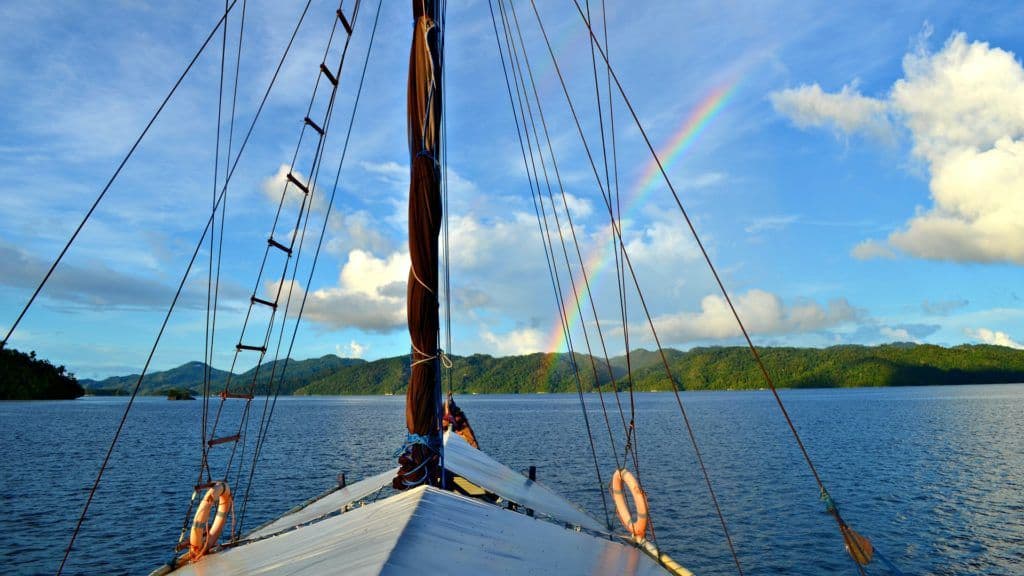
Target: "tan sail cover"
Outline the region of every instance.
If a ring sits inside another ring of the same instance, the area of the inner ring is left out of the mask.
[[[637,547],[576,531],[435,488],[420,486],[388,499],[275,536],[204,557],[198,563],[178,569],[174,574],[204,576],[230,576],[280,574],[304,576],[338,574],[355,575],[444,574],[448,575],[519,574],[600,575],[663,575],[667,572]]]

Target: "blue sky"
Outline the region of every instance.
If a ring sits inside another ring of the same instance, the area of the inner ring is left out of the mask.
[[[611,60],[657,149],[665,146],[702,102],[726,85],[732,95],[668,170],[758,344],[811,345],[913,341],[943,344],[990,342],[1019,347],[1024,340],[1024,66],[1024,6],[1017,2],[756,2],[608,2]],[[5,330],[128,147],[220,14],[216,2],[125,2],[5,4],[0,12],[0,324]],[[219,37],[176,95],[11,340],[90,378],[138,371],[211,208],[220,52]],[[560,343],[555,305],[485,1],[450,0],[448,20],[448,132],[454,353],[511,354],[551,349]],[[407,2],[385,2],[337,200],[328,221],[324,254],[308,287],[309,303],[293,356],[302,358],[331,353],[372,358],[408,353],[404,306],[407,163],[404,108],[410,17]],[[315,1],[229,189],[215,365],[229,366],[284,179],[337,5]],[[664,345],[738,344],[736,331],[666,189],[657,184],[623,218],[623,232]],[[586,260],[609,242],[607,217],[528,3],[516,5]],[[236,124],[247,127],[303,4],[250,0],[247,10]],[[599,140],[589,46],[571,3],[542,2],[540,9],[591,145]],[[203,251],[153,363],[158,370],[203,357],[208,252]],[[330,189],[376,5],[363,3],[317,191]],[[615,103],[621,189],[625,192],[639,180],[649,157],[621,102]],[[595,274],[595,297],[612,353],[623,348],[613,272]],[[630,344],[651,347],[636,302],[630,302]],[[233,63],[239,14],[231,14],[227,61]],[[324,202],[314,202],[313,223],[324,218]]]

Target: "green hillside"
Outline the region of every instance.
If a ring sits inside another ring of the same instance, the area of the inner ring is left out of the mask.
[[[288,362],[284,380],[280,384],[281,394],[292,394],[295,390],[348,366],[366,364],[364,360],[343,358],[333,355],[327,355],[322,357],[298,361],[294,360]],[[198,393],[202,391],[204,366],[203,362],[190,362],[170,370],[147,373],[140,388],[140,393],[144,395],[165,395],[170,388]],[[100,381],[81,380],[88,393],[100,395],[130,394],[138,379],[138,374],[120,377],[111,377]],[[260,367],[257,382],[257,393],[266,393],[268,383],[272,373],[278,378],[275,370],[283,361],[269,362]],[[248,389],[256,375],[256,367],[243,373],[231,376],[231,386],[233,390]],[[228,380],[229,371],[211,369],[211,391],[218,392],[223,390]]]
[[[55,366],[48,361],[36,357],[34,350],[28,354],[12,349],[0,348],[0,400],[72,399],[82,396],[84,391],[72,373],[67,372],[64,366]]]
[[[838,346],[826,348],[761,348],[762,357],[777,386],[787,388],[890,386],[1024,382],[1024,351],[989,345],[963,345],[950,348],[900,343],[877,346]],[[546,393],[575,392],[577,384],[569,354],[535,354],[499,357],[480,354],[453,358],[452,385],[457,393]],[[327,356],[289,363],[281,394],[316,395],[351,395],[404,394],[409,372],[408,356],[368,361]],[[667,348],[663,355],[682,390],[758,389],[767,385],[746,347],[703,347],[684,352]],[[627,386],[626,356],[598,360],[578,353],[574,359],[580,370],[580,383],[585,391],[593,391],[595,382],[608,387],[613,380],[620,389]],[[628,355],[635,387],[643,391],[671,391],[671,384],[665,373],[662,357],[657,351],[637,350]],[[171,387],[199,392],[202,379],[202,363],[190,363],[171,370],[147,375],[142,388],[145,394],[164,392]],[[91,393],[129,392],[138,376],[83,382]],[[264,394],[272,365],[262,366],[256,391]],[[252,381],[254,370],[233,377],[233,390]],[[228,372],[214,371],[213,391],[222,390]]]

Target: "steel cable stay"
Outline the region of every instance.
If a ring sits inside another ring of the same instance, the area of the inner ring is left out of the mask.
[[[590,148],[584,133],[549,38],[545,29],[535,1],[530,1],[540,30],[544,39],[568,106],[575,123],[579,137],[584,149],[618,240],[623,249],[623,256],[646,317],[659,352],[666,375],[673,387],[678,406],[707,486],[709,494],[721,524],[735,564],[739,574],[744,574],[716,495],[690,422],[678,392],[678,386],[670,368],[640,286],[639,281],[624,244],[620,226],[616,221],[611,197],[606,193]],[[577,3],[577,8],[582,15],[582,10]]]
[[[447,98],[442,98],[440,167],[441,171],[442,204],[445,208],[442,213],[442,246],[444,307],[445,345],[442,350],[450,356],[452,352],[452,323],[451,292],[449,231],[448,166],[447,137]],[[447,94],[447,67],[444,63],[446,26],[447,0],[441,0],[440,34],[439,39],[441,67],[441,89],[443,94]],[[453,379],[452,366],[448,363],[442,362],[447,383],[447,390],[449,399],[453,394]]]
[[[523,59],[529,74],[540,117],[545,129],[545,136],[548,142],[550,154],[556,173],[564,207],[573,235],[573,240],[582,275],[586,284],[587,292],[590,296],[591,304],[599,337],[601,338],[602,348],[606,365],[609,369],[609,380],[614,384],[614,375],[611,370],[601,330],[599,317],[596,312],[593,296],[589,291],[589,282],[587,278],[585,265],[582,261],[581,252],[569,214],[568,205],[564,189],[557,171],[557,163],[548,133],[547,128],[533,75],[522,34],[515,11],[514,5],[510,3],[512,14],[512,19],[515,23],[523,52]],[[541,157],[541,165],[544,175],[556,228],[558,229],[567,273],[572,283],[572,292],[577,313],[580,318],[584,318],[581,302],[582,297],[573,279],[574,274],[570,263],[562,226],[559,221],[558,212],[551,188],[550,180],[546,169],[539,135],[528,97],[526,107],[534,133],[534,138],[537,142],[538,153]],[[604,400],[602,387],[599,382],[600,377],[596,366],[596,362],[590,345],[588,329],[584,321],[581,326],[600,401],[600,405],[608,432],[616,470],[621,470],[623,466],[619,459],[615,441],[607,411],[607,406]],[[623,461],[629,457],[629,429],[626,425],[620,402],[618,404],[624,432],[626,436],[625,444],[626,448],[623,455]],[[522,71],[522,64],[519,60],[517,51],[517,57],[515,62],[518,67],[518,74],[523,84],[523,91],[527,92],[526,81]],[[654,526],[653,518],[648,514],[647,519],[650,523],[650,527],[652,540],[656,541],[656,532]],[[633,453],[634,466],[639,477],[640,467],[636,453]],[[570,345],[570,354],[575,362],[575,356],[571,346],[571,336],[567,336],[567,341]],[[546,210],[543,205],[543,198],[541,197],[542,210],[546,215]],[[572,326],[567,326],[566,332],[570,331]],[[499,9],[503,5],[499,1]],[[506,15],[502,11],[503,19]],[[598,474],[599,481],[603,484]],[[507,25],[511,27],[511,22]]]
[[[632,444],[634,465],[637,469],[638,481],[640,474],[639,469],[638,442],[636,426],[635,393],[632,371],[628,319],[628,303],[625,280],[625,271],[620,258],[620,252],[623,248],[618,243],[612,230],[611,242],[613,246],[617,285],[622,327],[627,384],[629,389],[630,411],[630,421],[625,452],[629,452]],[[607,181],[607,155],[605,151],[606,175],[606,182],[610,195],[613,189],[616,209],[616,220],[621,222],[622,212],[619,184],[617,145],[615,129],[614,100],[612,95],[610,67],[606,65],[605,69],[609,123],[608,127],[611,145],[612,169],[613,181]],[[605,51],[610,54],[606,0],[601,0],[601,10],[604,35]],[[591,46],[592,65],[595,69],[595,86],[597,81],[596,62],[594,47]],[[597,99],[599,112],[601,108],[600,92],[597,88]],[[618,386],[614,386],[614,391],[621,410],[621,405],[618,395]],[[605,150],[603,140],[601,150]]]
[[[529,134],[525,129],[525,116],[523,120],[523,130],[520,129],[520,119],[521,111],[517,111],[516,100],[512,93],[512,84],[509,78],[508,69],[511,65],[512,54],[509,50],[509,58],[510,62],[506,65],[505,54],[505,49],[500,38],[492,0],[488,1],[497,48],[502,65],[507,91],[522,155],[525,170],[526,170],[542,242],[545,252],[545,260],[547,264],[560,320],[564,329],[566,325],[562,304],[561,292],[555,280],[556,276],[553,266],[554,259],[548,248],[540,215],[540,210],[537,200],[538,193],[534,191],[534,180],[529,169],[531,164],[527,159],[526,145],[523,140],[523,131],[529,139]],[[606,526],[610,526],[610,518],[598,461],[588,416],[582,394],[580,392],[579,397],[582,409],[582,413],[594,463],[595,471],[599,486],[598,490],[602,498]],[[575,362],[574,354],[570,351],[570,359],[579,389],[578,372]],[[571,349],[571,336],[565,331],[566,340]]]
[[[813,463],[777,390],[773,379],[767,369],[735,306],[694,225],[666,171],[623,87],[594,33],[589,19],[577,0],[572,0],[591,38],[606,64],[608,71],[618,90],[663,178],[722,294],[766,383],[768,384],[774,398],[820,490],[820,498],[825,504],[827,512],[835,519],[850,553],[870,559],[870,550],[863,549],[861,541],[862,537],[846,524]],[[855,563],[860,574],[866,574],[865,566],[855,559]]]
[[[623,454],[623,461],[631,455],[638,478],[640,474],[640,467],[638,455],[636,451],[635,417],[631,417],[629,425],[626,422],[622,405],[615,382],[615,377],[608,354],[604,336],[585,265],[561,178],[539,95],[514,5],[510,3],[512,15],[523,50],[523,56],[545,137],[562,200],[563,207],[571,234],[580,270],[580,276],[584,283],[584,293],[588,295],[595,326],[617,406],[625,438]],[[602,388],[598,382],[598,376],[593,356],[590,352],[588,330],[585,321],[580,326],[587,342],[601,407],[607,424],[608,420],[607,411]],[[578,293],[573,285],[576,296],[577,313],[580,318],[584,317],[580,306]],[[567,263],[567,268],[572,279],[571,266]],[[616,469],[621,468],[616,455]],[[653,520],[652,523],[652,537],[654,537]],[[612,439],[613,452],[616,444]],[[561,237],[562,226],[558,225]],[[557,211],[553,210],[557,220]],[[551,206],[555,205],[554,198]],[[564,251],[564,237],[562,241]]]

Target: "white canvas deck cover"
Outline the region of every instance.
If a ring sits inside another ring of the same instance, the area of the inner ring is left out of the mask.
[[[363,479],[350,485],[330,493],[312,502],[298,510],[288,513],[274,521],[263,526],[248,534],[246,538],[255,538],[267,536],[300,525],[308,523],[320,518],[340,511],[347,505],[367,497],[377,492],[383,487],[390,484],[398,469],[394,468],[383,473]]]
[[[570,503],[565,499],[539,483],[532,481],[490,457],[484,452],[471,447],[460,435],[449,432],[444,435],[445,459],[444,465],[447,469],[488,491],[542,514],[566,523],[596,531],[608,532],[608,528]]]
[[[530,480],[497,461],[481,451],[473,448],[457,434],[447,433],[445,437],[445,467],[484,489],[505,499],[534,510],[536,514],[545,516],[567,524],[606,533],[608,528],[541,484]],[[365,498],[379,491],[382,487],[389,486],[396,473],[396,468],[361,480],[347,487],[332,492],[300,509],[293,511],[247,535],[248,538],[265,537],[339,512],[347,505]]]
[[[534,574],[651,575],[667,573],[657,563],[636,547],[575,531],[442,490],[421,486],[390,498],[268,538],[206,556],[197,563],[178,569],[174,574],[204,576],[234,576],[272,574],[304,575],[433,574],[471,575],[490,574]]]

